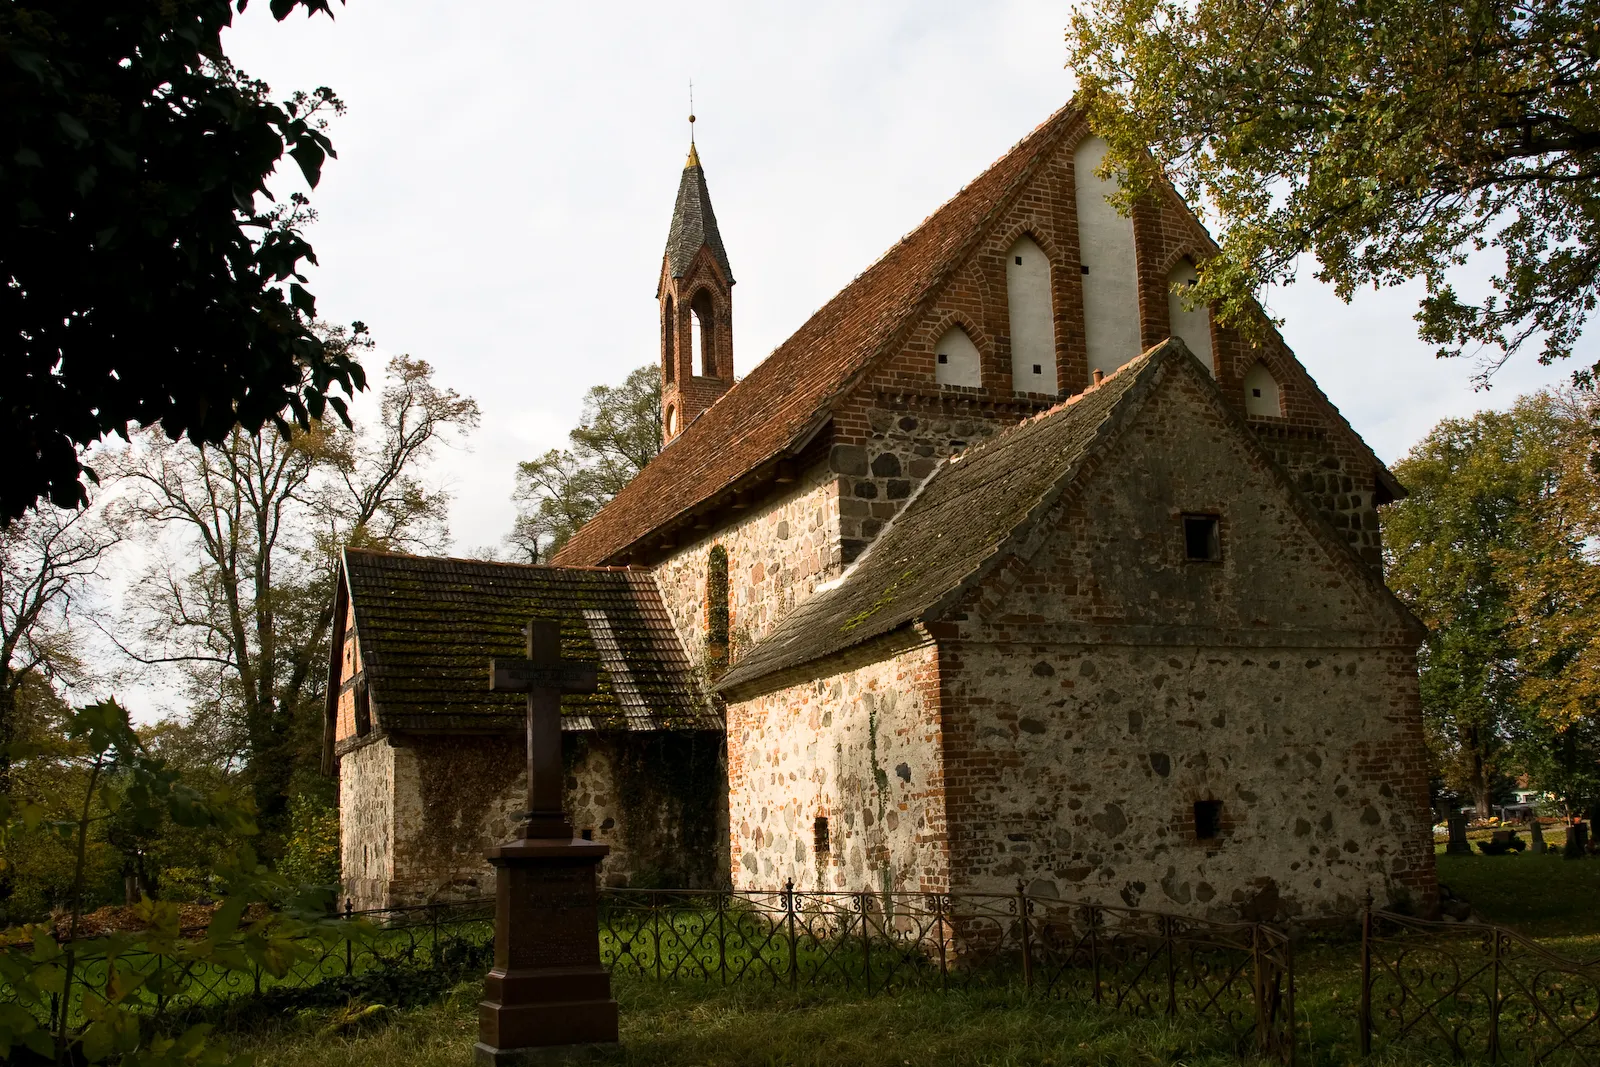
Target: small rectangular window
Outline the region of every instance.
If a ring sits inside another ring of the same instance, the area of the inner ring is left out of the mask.
[[[1081,273],[1087,276],[1090,272],[1090,268],[1086,263],[1081,266]]]
[[[948,364],[949,360],[948,354],[944,353],[939,353],[937,357],[937,362],[940,364]]]
[[[1042,365],[1038,364],[1034,364],[1032,367],[1032,372],[1036,375],[1042,374]]]
[[[1212,841],[1219,837],[1221,829],[1221,800],[1201,800],[1195,802],[1193,807],[1195,836],[1198,841]]]
[[[1186,557],[1189,561],[1216,561],[1221,559],[1219,525],[1219,517],[1211,515],[1186,515],[1182,518]]]
[[[814,851],[817,856],[822,856],[830,854],[831,848],[828,819],[822,815],[815,819],[814,826]]]
[[[583,840],[589,841],[593,840],[594,831],[593,828],[584,828],[581,832],[581,836]]]
[[[1023,261],[1022,257],[1019,255],[1014,257],[1016,265],[1022,265]]]

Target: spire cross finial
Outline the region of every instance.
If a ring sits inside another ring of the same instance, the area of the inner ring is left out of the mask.
[[[689,94],[690,112],[688,119],[690,124],[691,142],[691,146],[695,144],[694,133],[694,125],[696,118],[694,113],[693,96],[693,85],[692,78],[689,82]]]

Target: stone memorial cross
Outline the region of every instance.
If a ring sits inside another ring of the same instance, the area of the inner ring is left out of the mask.
[[[592,666],[561,659],[559,622],[548,619],[531,619],[526,628],[526,659],[492,658],[490,672],[490,691],[525,693],[527,698],[526,719],[527,803],[519,836],[526,839],[570,839],[574,836],[563,806],[563,768],[561,752],[560,699],[563,694],[593,693],[597,687],[597,670]]]
[[[563,693],[588,693],[597,690],[597,669],[561,658],[559,623],[537,618],[527,624],[527,658],[491,660],[490,690],[526,693],[527,807],[515,839],[487,850],[487,860],[496,867],[495,955],[479,1008],[480,1030],[473,1058],[482,1067],[522,1064],[545,1049],[617,1042],[617,1006],[610,993],[609,975],[600,962],[596,870],[609,851],[605,844],[577,839],[563,809],[563,767],[561,750],[560,703]]]

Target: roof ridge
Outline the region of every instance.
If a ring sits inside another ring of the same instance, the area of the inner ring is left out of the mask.
[[[477,565],[520,568],[536,570],[561,571],[645,573],[635,568],[627,566],[541,563],[528,563],[520,561],[483,559],[444,555],[429,555],[381,549],[347,546],[340,551],[345,556],[352,554],[438,562],[461,563]]]

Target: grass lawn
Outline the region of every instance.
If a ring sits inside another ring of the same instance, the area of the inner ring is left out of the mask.
[[[618,976],[613,986],[621,1007],[622,1045],[568,1062],[669,1067],[880,1067],[1051,1064],[1237,1064],[1231,1037],[1195,1019],[1143,1020],[1058,1001],[1027,1000],[1020,992],[916,993],[872,997],[824,991],[793,993],[752,986],[725,990]],[[274,1067],[467,1067],[477,1032],[476,1004],[482,987],[475,982],[460,986],[438,1003],[405,1012],[357,1006],[349,1011],[315,1010],[275,1020],[268,1029],[233,1036],[233,1046]],[[1572,957],[1600,957],[1600,915],[1591,905],[1600,890],[1600,862],[1523,856],[1439,857],[1440,878],[1488,920],[1512,926]],[[1357,1052],[1358,944],[1345,938],[1310,938],[1296,948],[1299,1063],[1306,1065],[1388,1065],[1446,1062],[1417,1048],[1382,1052],[1363,1062]]]

